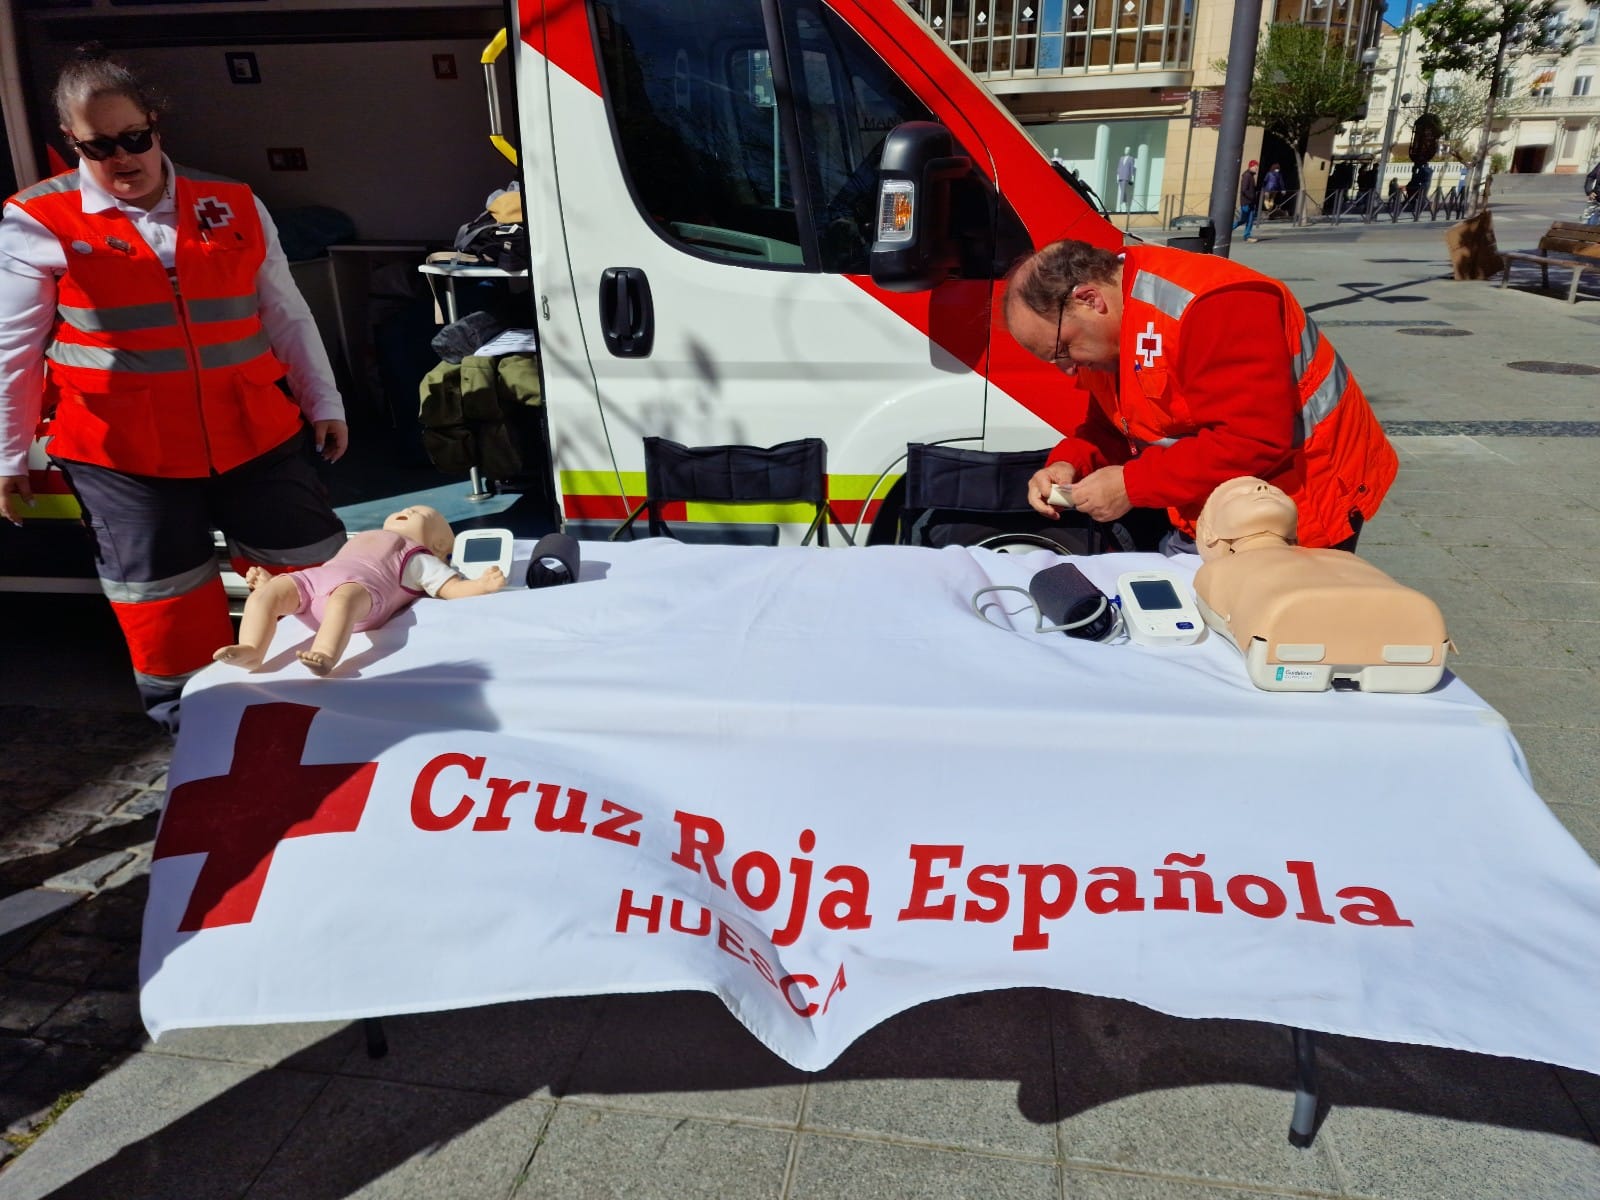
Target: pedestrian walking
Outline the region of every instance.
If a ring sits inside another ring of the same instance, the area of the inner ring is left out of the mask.
[[[1261,183],[1262,203],[1264,208],[1269,214],[1282,206],[1285,183],[1279,164],[1272,163]]]
[[[1597,161],[1585,178],[1584,186],[1587,203],[1583,215],[1583,223],[1591,226],[1600,225],[1600,161]]]
[[[1253,235],[1260,190],[1256,172],[1258,164],[1256,160],[1251,160],[1241,176],[1239,186],[1239,217],[1232,227],[1236,230],[1244,225],[1244,240],[1248,242],[1258,241]]]

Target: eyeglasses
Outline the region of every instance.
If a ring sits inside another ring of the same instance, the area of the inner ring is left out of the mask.
[[[126,131],[115,136],[102,136],[86,140],[79,140],[69,135],[66,140],[71,147],[91,161],[103,161],[115,155],[119,148],[131,155],[144,154],[152,148],[156,130],[152,124],[142,129]]]
[[[1051,358],[1052,363],[1057,364],[1061,362],[1065,352],[1062,346],[1062,326],[1065,310],[1068,300],[1063,299],[1058,309],[1058,314],[1053,352]]]

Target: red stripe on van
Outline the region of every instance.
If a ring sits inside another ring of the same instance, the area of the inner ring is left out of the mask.
[[[594,94],[601,95],[600,75],[595,56],[585,0],[545,0],[542,6],[535,0],[524,0],[521,23],[521,36],[525,43]]]
[[[40,470],[34,469],[29,472],[31,487],[35,494],[47,495],[54,494],[69,494],[70,490],[65,477],[60,471],[52,469]]]

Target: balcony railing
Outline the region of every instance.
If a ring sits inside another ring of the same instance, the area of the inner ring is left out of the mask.
[[[1006,78],[1053,77],[1161,69],[1187,69],[1190,63],[1194,0],[908,0],[909,4],[974,72],[989,79]]]
[[[1503,101],[1496,116],[1555,115],[1573,113],[1584,113],[1600,115],[1600,93],[1582,96],[1559,96],[1525,97]]]

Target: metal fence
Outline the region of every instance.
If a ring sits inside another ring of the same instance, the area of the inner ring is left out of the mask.
[[[1414,193],[1406,189],[1414,171],[1409,163],[1390,163],[1376,186],[1364,191],[1355,188],[1318,197],[1302,189],[1282,194],[1270,209],[1263,208],[1257,212],[1254,223],[1257,228],[1287,224],[1340,223],[1350,220],[1372,222],[1388,218],[1392,223],[1409,216],[1414,221],[1425,215],[1431,220],[1462,218],[1469,209],[1464,170],[1459,163],[1444,164],[1434,170],[1431,191]],[[1164,194],[1160,210],[1162,228],[1172,229],[1197,227],[1209,220],[1209,196],[1192,194]]]

